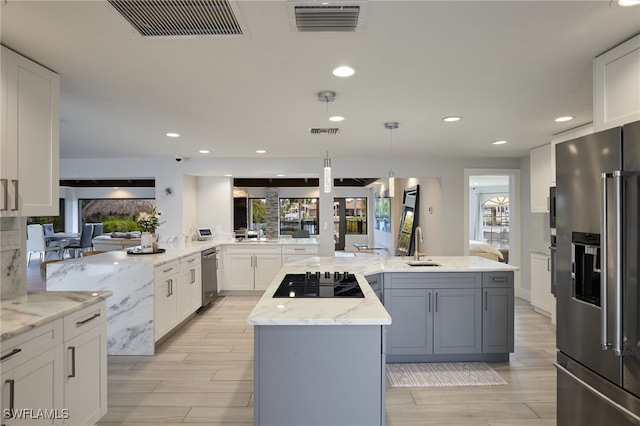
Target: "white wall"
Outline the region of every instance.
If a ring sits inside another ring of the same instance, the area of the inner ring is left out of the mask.
[[[185,227],[195,226],[192,218],[184,218],[183,201],[191,196],[184,194],[185,189],[182,184],[185,175],[223,178],[224,173],[231,173],[236,177],[265,177],[274,176],[278,173],[284,173],[289,177],[317,177],[321,175],[323,166],[322,158],[273,159],[267,158],[241,158],[219,159],[208,158],[186,159],[179,164],[172,158],[148,158],[144,159],[61,159],[60,179],[78,179],[89,178],[104,179],[127,178],[156,178],[156,197],[158,208],[163,211],[166,222],[162,230],[167,234],[182,234]],[[441,255],[462,255],[466,245],[464,235],[464,168],[477,168],[516,169],[520,167],[520,159],[496,158],[412,158],[393,158],[394,164],[403,164],[396,168],[395,177],[405,179],[415,176],[440,179],[443,211],[440,220],[440,226],[447,234],[441,238]],[[335,178],[362,178],[387,176],[389,158],[360,157],[346,159],[332,158],[332,173]],[[321,253],[333,253],[332,208],[332,199],[335,193],[327,194],[320,192]],[[202,184],[198,182],[197,223],[207,220],[200,205],[202,198],[199,192]],[[215,209],[231,209],[231,193],[216,203]],[[166,186],[176,189],[171,197],[164,197],[163,190]],[[231,228],[231,213],[226,224]],[[325,222],[328,229],[324,229]]]

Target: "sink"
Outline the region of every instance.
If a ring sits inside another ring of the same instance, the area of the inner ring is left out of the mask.
[[[433,267],[437,267],[442,265],[438,263],[431,260],[412,260],[405,262],[410,266],[416,266]]]

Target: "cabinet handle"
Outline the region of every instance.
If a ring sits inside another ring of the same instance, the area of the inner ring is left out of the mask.
[[[172,266],[171,268],[170,268],[163,270],[163,273],[166,273],[174,269]]]
[[[500,282],[502,283],[507,282],[507,277],[491,277],[491,281],[494,282]]]
[[[12,208],[12,211],[16,211],[20,209],[18,208],[19,200],[19,184],[18,180],[12,180],[12,181],[14,185],[14,197],[15,195],[14,202],[14,208]]]
[[[485,291],[485,311],[488,311],[488,291]]]
[[[258,261],[257,256],[254,255],[255,261],[255,268],[259,267],[258,266]]]
[[[431,312],[432,308],[432,302],[431,297],[432,299],[432,294],[430,293],[428,293],[428,312]]]
[[[191,259],[186,262],[191,263],[195,261],[197,259]]]
[[[195,283],[195,269],[191,269],[191,284]]]
[[[77,321],[76,324],[76,326],[80,326],[85,324],[99,317],[100,317],[100,313],[95,313],[93,316],[81,321]]]
[[[1,210],[0,208],[0,211],[7,211],[8,209],[8,180],[5,178],[1,179],[0,180],[0,181],[2,185],[4,195],[3,198],[3,206]]]
[[[438,292],[436,292],[435,295],[435,312],[438,312]]]
[[[547,258],[547,271],[551,272],[549,271],[551,271],[550,262],[550,258]]]
[[[167,286],[167,290],[166,297],[170,297],[171,295],[170,290],[170,286],[171,280],[167,280],[166,282]]]
[[[75,346],[71,346],[67,349],[71,350],[71,373],[66,377],[71,378],[77,377],[76,376],[76,363],[75,358],[76,350]]]
[[[10,412],[9,414],[10,418],[14,417],[13,416],[13,410],[15,407],[15,381],[12,379],[8,379],[4,381],[6,382],[5,383],[9,384],[9,408]]]
[[[15,355],[20,352],[21,352],[21,349],[19,348],[15,348],[9,353],[0,357],[0,361],[4,361],[4,360],[9,358]]]
[[[549,195],[546,199],[547,203],[547,209],[548,211],[552,210],[550,208],[550,199]]]

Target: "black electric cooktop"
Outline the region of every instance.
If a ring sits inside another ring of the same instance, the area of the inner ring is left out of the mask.
[[[308,272],[301,274],[287,274],[274,294],[273,298],[310,298],[314,297],[327,298],[343,297],[358,298],[365,298],[355,276],[347,272],[342,273],[336,272],[335,273],[327,272],[322,273],[318,272],[313,273]]]

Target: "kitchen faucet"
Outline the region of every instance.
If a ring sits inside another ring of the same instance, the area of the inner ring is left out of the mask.
[[[420,260],[420,256],[426,254],[424,253],[420,253],[419,248],[420,245],[423,241],[423,237],[422,230],[419,226],[415,228],[414,249],[414,260],[418,261]]]

